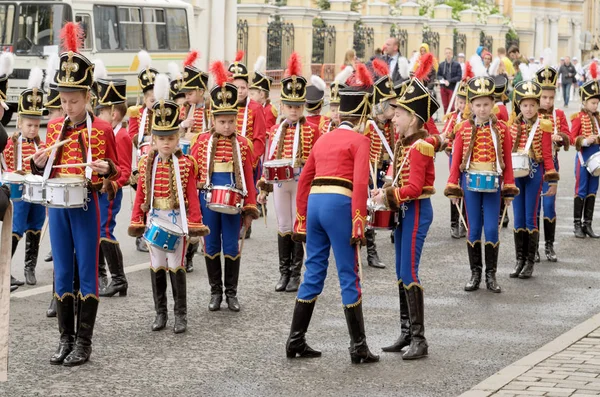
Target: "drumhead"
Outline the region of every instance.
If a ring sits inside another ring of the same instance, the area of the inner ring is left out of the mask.
[[[154,217],[156,218],[150,218],[150,225],[155,225],[160,228],[165,230],[174,235],[183,236],[184,234],[180,226],[174,224],[170,221]]]
[[[211,189],[214,190],[228,190],[241,195],[242,193],[241,191],[235,188],[228,186],[216,185],[218,186],[212,186]]]
[[[79,185],[84,186],[86,181],[82,178],[78,177],[62,177],[60,178],[53,178],[49,179],[46,181],[46,185],[51,186],[72,185]]]
[[[278,159],[274,160],[271,160],[264,163],[263,167],[270,167],[287,166],[291,166],[292,164],[292,160],[290,159]]]
[[[25,180],[25,176],[20,174],[7,172],[2,175],[3,181],[8,182],[22,182]]]
[[[28,174],[25,177],[25,182],[36,183],[43,183],[44,180],[42,176],[38,175]]]
[[[191,142],[187,140],[180,140],[180,146],[189,146]]]

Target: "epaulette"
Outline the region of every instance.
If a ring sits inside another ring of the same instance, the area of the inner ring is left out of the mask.
[[[278,113],[275,107],[276,106],[271,105],[271,111],[274,117],[276,118],[278,117]]]
[[[456,124],[455,126],[455,130],[457,130],[461,128],[462,128],[465,123],[469,123],[468,119],[463,119],[463,120]]]
[[[548,133],[552,133],[553,131],[553,123],[550,121],[546,119],[540,119],[539,122],[540,129],[544,132]]]
[[[432,157],[433,158],[435,153],[435,149],[434,146],[427,142],[423,140],[421,140],[416,143],[415,148],[417,150],[423,155],[428,157]]]
[[[579,113],[573,113],[572,115],[571,113],[570,120],[572,121],[579,116]]]
[[[448,113],[443,116],[443,120],[444,122],[452,116],[455,112],[455,111]]]
[[[136,105],[137,106],[132,106],[128,108],[127,112],[127,116],[131,118],[134,117],[139,117],[139,114],[140,116],[142,106]]]
[[[138,170],[142,170],[142,166],[143,167],[145,168],[147,155],[146,153],[145,155],[141,156],[138,163]]]
[[[499,105],[494,105],[493,110],[492,109],[493,114],[497,115],[498,114],[500,110],[498,106]]]

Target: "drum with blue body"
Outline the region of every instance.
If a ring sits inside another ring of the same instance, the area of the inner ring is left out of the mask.
[[[497,192],[499,187],[499,176],[496,172],[488,171],[467,171],[466,180],[466,188],[471,191],[480,192]]]
[[[143,237],[150,245],[159,249],[160,250],[168,252],[175,252],[182,240],[184,234],[180,227],[172,223],[172,222],[156,218],[151,218]]]
[[[179,145],[181,150],[183,154],[188,155],[190,154],[190,148],[191,144],[190,141],[184,140],[180,140]]]
[[[21,201],[22,199],[24,188],[25,176],[15,173],[9,173],[7,172],[2,175],[3,184],[9,188],[10,192],[10,199],[13,201]]]

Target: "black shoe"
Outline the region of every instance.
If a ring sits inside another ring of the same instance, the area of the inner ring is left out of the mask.
[[[223,298],[222,294],[213,294],[215,295],[211,295],[211,297],[208,308],[209,308],[209,311],[218,311],[220,310]]]
[[[44,259],[44,262],[52,262],[53,260],[52,250],[51,252],[50,250]]]
[[[226,256],[224,260],[225,264],[224,275],[224,282],[226,299],[229,309],[236,312],[240,310],[240,306],[237,297],[237,289],[239,276],[240,264],[241,259],[239,255],[236,260],[229,258],[231,257]]]
[[[535,263],[539,263],[541,262],[541,258],[539,252],[539,246],[535,253],[534,260]]]
[[[584,200],[579,197],[574,197],[574,233],[576,238],[585,238],[586,234],[583,229],[582,224],[583,209],[584,205]]]
[[[362,309],[362,302],[359,301],[358,303],[349,307],[344,305],[344,311],[351,341],[349,349],[352,364],[369,363],[379,362],[379,356],[371,353],[367,344],[366,339],[363,314]]]
[[[10,292],[12,292],[18,289],[18,286],[16,285],[11,285],[10,288]]]
[[[25,284],[24,282],[19,280],[15,278],[11,275],[11,286],[21,286]]]
[[[56,306],[58,323],[60,335],[60,341],[57,349],[50,359],[50,364],[55,365],[62,365],[66,357],[72,352],[75,341],[75,320],[74,297],[70,295],[67,295],[61,300],[56,299]]]
[[[194,265],[193,260],[194,256],[197,252],[200,244],[198,243],[194,243],[196,244],[189,244],[186,251],[185,261],[186,259],[185,265],[186,273],[191,273],[194,269]]]
[[[88,361],[92,352],[92,340],[94,327],[99,301],[92,297],[90,297],[84,300],[80,299],[79,298],[77,322],[78,324],[75,345],[71,353],[63,360],[63,366],[69,367],[82,365]]]
[[[303,246],[301,242],[293,242],[292,265],[290,271],[290,277],[289,281],[286,286],[285,291],[288,292],[295,292],[298,290],[301,280],[301,271],[303,263],[303,256],[304,250]]]
[[[545,254],[549,262],[557,262],[557,256],[554,250],[554,245],[556,222],[548,220],[549,219],[544,219],[544,226],[545,248]]]
[[[516,257],[516,262],[514,270],[509,275],[510,278],[518,278],[523,269],[525,265],[526,252],[528,244],[529,233],[525,230],[514,231],[514,238]]]
[[[367,258],[368,266],[375,268],[384,269],[385,265],[380,260],[378,256],[377,249],[375,241],[375,229],[368,229],[365,231],[365,235],[367,243]]]
[[[501,288],[498,284],[496,278],[497,265],[498,259],[499,247],[499,243],[494,246],[494,245],[490,243],[486,243],[484,247],[485,253],[485,258],[486,270],[485,268],[486,285],[487,289],[495,293],[501,293]]]
[[[51,318],[56,317],[57,315],[57,307],[56,298],[53,296],[49,306],[46,312],[46,317]]]
[[[175,272],[169,272],[170,276],[174,302],[174,312],[175,318],[173,330],[174,334],[184,333],[187,328],[187,292],[186,273],[184,269],[179,269]]]
[[[392,245],[395,244],[395,240],[394,231],[392,231],[390,235],[390,240]]]
[[[408,304],[406,296],[406,291],[402,282],[398,283],[399,295],[399,299],[400,303],[399,307],[400,317],[400,335],[394,344],[381,348],[385,352],[401,352],[402,349],[410,345],[411,338],[410,327],[410,321],[408,311]]]
[[[525,265],[519,276],[520,279],[527,279],[531,277],[533,273],[535,261],[534,263],[535,253],[539,243],[539,231],[535,230],[537,231],[530,232],[528,238],[527,254],[526,258]]]
[[[592,228],[592,223],[594,211],[595,201],[595,196],[587,196],[584,203],[584,208],[583,215],[584,221],[582,227],[584,233],[591,238],[595,239],[600,238],[600,235],[595,234]]]
[[[483,263],[481,246],[481,242],[476,242],[471,245],[468,241],[467,244],[469,261],[471,272],[471,278],[469,282],[465,285],[464,290],[470,292],[479,289],[479,285],[480,285],[483,267]]]
[[[275,291],[280,292],[285,291],[288,284],[290,280],[290,273],[292,265],[292,260],[294,245],[291,234],[282,235],[278,233],[278,246],[279,266],[280,278],[276,285]]]
[[[105,297],[112,297],[118,293],[121,296],[127,296],[128,284],[124,270],[123,255],[118,242],[112,242],[103,240],[100,244],[100,247],[111,274],[111,282],[107,287],[100,291],[100,296]]]
[[[226,298],[226,302],[228,306],[228,309],[234,312],[239,312],[240,310],[240,305],[237,297],[235,296],[227,296]]]
[[[306,343],[305,337],[312,315],[316,300],[315,298],[310,302],[301,302],[296,300],[289,337],[286,343],[286,356],[289,358],[294,358],[298,357],[303,358],[313,358],[321,356],[321,352],[313,349]]]
[[[144,237],[137,237],[136,240],[136,247],[137,251],[142,252],[149,252],[148,246],[143,238]]]
[[[455,239],[460,239],[459,220],[459,211],[457,207],[451,201],[450,204],[450,215],[451,237]]]
[[[152,331],[157,331],[165,329],[168,317],[167,312],[167,298],[166,294],[167,286],[167,277],[165,269],[160,269],[156,271],[150,269],[153,297],[155,305],[156,317],[151,327]]]
[[[418,285],[413,285],[408,289],[406,290],[408,306],[409,310],[411,333],[412,338],[409,347],[402,356],[402,360],[410,360],[419,359],[428,356],[428,345],[424,335],[424,304],[423,289]]]

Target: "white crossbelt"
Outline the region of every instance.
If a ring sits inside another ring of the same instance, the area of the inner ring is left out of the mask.
[[[394,155],[388,142],[383,133],[379,128],[374,120],[369,120],[370,124],[372,125],[380,139],[387,152],[389,156],[391,161],[395,160],[394,159]]]
[[[22,149],[23,139],[23,135],[21,134],[19,138],[18,149],[17,169],[17,171],[21,171],[22,169]],[[35,147],[36,152],[38,149],[38,147],[34,140],[33,142]]]
[[[185,209],[185,198],[183,193],[183,189],[182,185],[180,172],[179,161],[175,154],[171,154],[177,186],[177,190],[182,227],[183,232],[187,235],[189,232],[186,210]],[[157,154],[154,160],[152,172],[151,187],[150,196],[151,194],[150,203],[150,208],[153,208],[154,191],[156,174],[158,163],[160,156]]]

